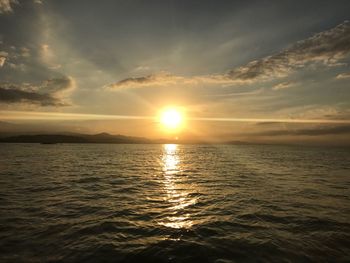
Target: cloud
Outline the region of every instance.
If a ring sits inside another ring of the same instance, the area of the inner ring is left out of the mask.
[[[216,94],[210,95],[211,98],[216,97],[224,97],[229,98],[237,96],[238,96],[255,95],[260,94],[265,90],[262,88],[254,90],[243,92],[235,92],[220,94]]]
[[[0,51],[0,67],[4,66],[6,61],[8,62],[7,64],[12,68],[16,68],[17,65],[14,64],[19,64],[24,61],[28,62],[28,60],[31,56],[31,50],[26,47],[23,47],[19,48],[15,46],[11,46],[6,49],[9,51]]]
[[[294,83],[288,82],[284,82],[277,84],[271,89],[276,90],[286,89],[289,88],[294,85]]]
[[[256,60],[252,61],[245,65],[229,70],[227,73],[199,76],[186,77],[173,75],[169,73],[165,73],[153,74],[146,76],[127,78],[107,86],[112,89],[136,87],[159,86],[173,84],[249,84],[258,81],[266,81],[286,77],[296,70],[315,64],[322,64],[326,66],[333,66],[346,57],[350,52],[350,25],[349,21],[345,21],[334,28],[319,33],[309,38],[302,40],[275,54]],[[282,85],[275,89],[287,88],[287,85]]]
[[[154,74],[146,76],[141,77],[137,77],[127,78],[120,81],[116,83],[110,85],[107,87],[113,89],[118,88],[128,88],[134,86],[140,86],[144,87],[149,86],[172,84],[177,82],[183,79],[182,77],[177,76],[166,73],[157,73],[159,74]]]
[[[0,0],[0,14],[9,13],[13,12],[13,10],[12,5],[17,4],[18,4],[18,1],[16,0]]]
[[[8,53],[4,51],[0,51],[0,67],[2,67],[4,65],[8,55]]]
[[[64,78],[47,80],[36,86],[29,84],[23,84],[19,85],[6,83],[0,84],[0,103],[9,103],[7,104],[16,103],[35,104],[43,106],[64,106],[68,105],[64,100],[64,96],[67,92],[72,90],[75,86],[74,80],[70,77],[66,77]]]
[[[346,72],[348,73],[341,73],[336,76],[336,79],[346,79],[350,78],[350,72]]]
[[[26,57],[27,58],[31,56],[30,50],[28,48],[24,47],[23,47],[19,50],[21,50],[21,54],[19,54],[23,57]]]
[[[181,84],[184,85],[191,85],[189,84],[195,85],[203,83],[209,84],[210,83],[216,83],[214,84],[220,83],[224,84],[225,83],[231,83],[231,80],[226,79],[220,75],[206,76],[200,76],[186,77],[174,75],[166,72],[163,72],[155,74],[147,75],[147,76],[127,78],[120,81],[116,83],[105,86],[109,89],[114,89],[133,88],[155,86],[160,86]]]
[[[254,135],[269,136],[286,136],[290,135],[299,136],[312,136],[331,135],[350,134],[350,125],[343,125],[339,126],[325,127],[324,126],[311,129],[299,129],[291,130],[293,129],[283,130],[274,130],[266,131],[254,134]]]
[[[1,68],[4,64],[6,60],[6,57],[0,57],[0,66]]]
[[[319,33],[307,39],[298,42],[286,49],[276,54],[257,60],[251,62],[244,66],[232,70],[228,72],[228,76],[233,79],[237,79],[249,81],[262,80],[266,80],[284,77],[288,75],[296,69],[302,68],[311,63],[321,62],[325,65],[331,66],[337,63],[341,59],[345,58],[350,52],[350,24],[348,20],[331,29],[320,33]]]
[[[63,106],[63,104],[56,98],[55,98],[50,94],[42,94],[37,92],[31,91],[27,91],[19,89],[17,86],[9,86],[5,88],[4,88],[0,86],[0,102],[3,103],[23,103],[38,104],[42,106]]]
[[[75,82],[73,78],[71,77],[66,77],[64,78],[57,78],[53,79],[45,80],[40,87],[40,90],[45,90],[46,93],[48,93],[62,96],[62,95],[72,91],[74,88],[75,90]]]

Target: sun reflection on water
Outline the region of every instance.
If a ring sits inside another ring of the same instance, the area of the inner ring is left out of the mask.
[[[163,155],[162,162],[163,160],[164,187],[166,194],[166,201],[170,204],[169,211],[170,215],[166,217],[164,221],[159,223],[162,225],[173,228],[189,228],[194,224],[190,217],[190,213],[185,209],[189,206],[196,203],[196,199],[189,196],[190,192],[183,187],[188,185],[183,181],[187,178],[181,175],[181,166],[178,145],[174,144],[165,144],[163,147]]]

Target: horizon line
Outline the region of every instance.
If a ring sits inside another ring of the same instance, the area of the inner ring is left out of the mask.
[[[12,111],[2,111],[0,114],[0,119],[3,120],[157,120],[160,118],[156,116],[119,115],[97,114],[74,113],[40,112]],[[246,118],[224,117],[190,117],[186,118],[182,118],[186,121],[201,121],[224,122],[247,122],[262,123],[266,122],[275,123],[294,123],[333,124],[350,124],[350,120],[346,119],[306,119],[284,118]]]

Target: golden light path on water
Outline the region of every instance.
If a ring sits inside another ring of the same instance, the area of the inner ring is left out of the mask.
[[[179,154],[178,151],[178,145],[174,144],[164,144],[163,147],[163,155],[162,159],[163,163],[164,181],[164,187],[166,194],[166,200],[169,204],[170,215],[166,217],[166,220],[158,223],[167,227],[174,228],[190,228],[193,224],[189,213],[185,211],[186,207],[196,203],[196,198],[191,198],[186,190],[180,185],[187,185],[181,182],[187,178],[178,174],[181,172],[180,166],[181,167]]]
[[[122,115],[111,115],[91,114],[69,113],[47,112],[21,111],[0,111],[0,119],[3,120],[59,120],[152,120],[159,121],[157,116],[144,116]],[[333,124],[350,124],[350,119],[307,119],[285,118],[236,118],[224,117],[220,118],[204,117],[188,117],[183,120],[194,121],[203,121],[226,122],[268,122],[291,123],[298,123]]]

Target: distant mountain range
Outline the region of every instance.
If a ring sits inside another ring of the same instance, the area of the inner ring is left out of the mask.
[[[106,133],[100,133],[95,135],[79,134],[46,134],[24,135],[20,135],[5,137],[0,138],[0,142],[15,143],[45,143],[49,144],[56,143],[111,143],[120,144],[125,143],[129,144],[152,143],[152,141],[146,138],[139,137],[135,137],[120,135],[113,135]]]
[[[207,143],[202,141],[193,141],[185,140],[187,141],[163,139],[153,140],[142,137],[136,137],[120,135],[113,135],[106,133],[101,133],[93,135],[73,133],[67,133],[65,134],[37,134],[15,135],[10,136],[3,134],[0,138],[0,143],[40,143],[45,144],[68,143],[95,143],[118,144],[141,144],[164,143]],[[225,142],[228,144],[249,144],[249,143],[238,141]]]
[[[120,135],[113,135],[105,132],[91,135],[89,134],[78,132],[67,132],[64,128],[66,127],[46,126],[46,130],[42,130],[39,125],[35,125],[31,126],[11,123],[2,121],[0,121],[0,143],[40,143],[45,144],[68,143],[95,143],[118,144],[165,144],[169,143],[190,144],[205,144],[210,142],[196,139],[184,139],[180,140],[170,139],[150,139],[143,137],[139,137]],[[234,141],[220,142],[216,141],[216,143],[233,144],[251,144],[246,142]]]

